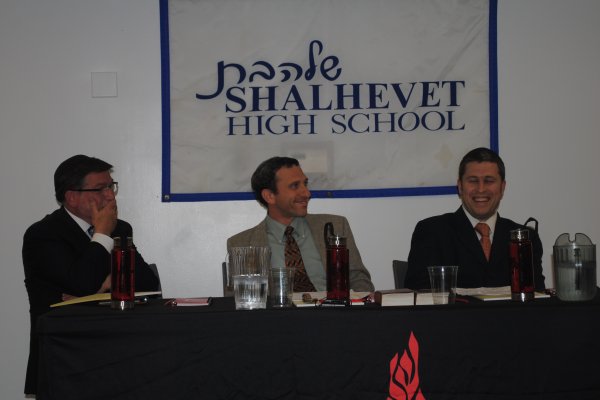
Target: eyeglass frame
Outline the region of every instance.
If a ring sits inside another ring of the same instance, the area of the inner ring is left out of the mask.
[[[107,190],[108,190],[112,191],[115,196],[118,192],[118,181],[114,181],[109,184],[103,186],[99,188],[87,189],[71,189],[69,190],[80,192],[98,192],[96,193],[103,192]]]

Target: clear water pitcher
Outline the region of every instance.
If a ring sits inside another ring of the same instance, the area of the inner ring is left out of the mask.
[[[584,301],[592,299],[596,293],[596,250],[595,246],[587,235],[580,233],[575,233],[575,238],[572,242],[568,233],[563,233],[557,238],[553,247],[553,251],[556,285],[556,293],[560,300],[567,301]]]

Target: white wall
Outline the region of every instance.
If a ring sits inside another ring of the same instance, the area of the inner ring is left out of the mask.
[[[137,245],[148,261],[158,263],[167,295],[221,295],[220,263],[225,257],[225,238],[260,221],[265,212],[254,202],[161,203],[161,116],[158,0],[2,0],[0,19],[0,249],[1,253],[0,284],[0,399],[21,399],[28,347],[28,304],[24,286],[20,250],[25,228],[57,207],[53,199],[52,175],[59,161],[79,152],[104,158],[116,166],[114,175],[121,185],[118,197],[120,216],[134,224]],[[531,215],[540,220],[547,284],[552,285],[550,258],[553,241],[562,232],[583,232],[600,242],[600,216],[598,212],[600,157],[600,133],[596,123],[599,114],[600,27],[596,19],[600,12],[600,3],[595,0],[500,0],[498,22],[499,72],[499,122],[500,152],[507,165],[507,189],[500,214],[522,222]],[[348,215],[364,260],[377,288],[392,288],[391,260],[407,258],[412,230],[419,219],[455,209],[460,201],[454,196],[330,200],[312,200],[311,212],[332,212]],[[90,98],[90,73],[94,71],[117,71],[119,90],[118,98]]]

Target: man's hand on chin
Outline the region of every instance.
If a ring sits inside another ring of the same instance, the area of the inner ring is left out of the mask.
[[[91,217],[95,232],[101,233],[110,236],[116,227],[118,214],[116,199],[111,199],[100,209],[97,201],[91,200],[90,205],[92,215]]]

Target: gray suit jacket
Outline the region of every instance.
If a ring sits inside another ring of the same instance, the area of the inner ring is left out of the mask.
[[[328,214],[307,214],[305,218],[308,223],[316,246],[320,254],[323,266],[326,268],[326,249],[323,232],[325,223],[330,222],[333,224],[335,233],[340,236],[347,238],[347,246],[349,250],[350,270],[350,288],[355,291],[373,291],[374,287],[368,271],[364,266],[347,219],[341,216]],[[266,223],[266,218],[256,226],[233,236],[227,240],[227,249],[229,253],[230,247],[249,246],[268,246]]]

